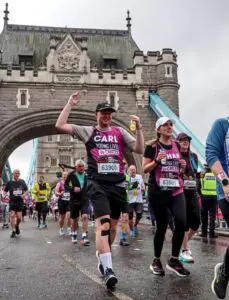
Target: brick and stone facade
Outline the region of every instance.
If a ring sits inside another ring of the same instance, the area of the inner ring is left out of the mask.
[[[154,127],[156,116],[148,107],[149,91],[157,91],[164,101],[178,114],[178,94],[179,86],[177,78],[177,56],[175,52],[167,48],[160,51],[148,51],[145,55],[138,47],[131,34],[130,20],[128,16],[127,30],[107,30],[15,25],[8,24],[7,6],[4,19],[4,27],[0,37],[0,132],[0,171],[13,150],[23,143],[31,139],[40,137],[40,144],[38,154],[38,173],[48,173],[45,166],[47,153],[51,153],[58,161],[61,151],[66,152],[60,142],[48,142],[47,136],[56,135],[55,123],[60,112],[68,99],[69,95],[77,90],[81,91],[83,95],[79,106],[75,107],[70,116],[70,122],[82,125],[95,125],[95,107],[100,102],[108,101],[116,107],[118,112],[114,114],[114,124],[121,126],[129,131],[129,114],[136,114],[140,116],[143,125],[145,140],[151,139],[154,134]],[[77,156],[77,142],[70,140],[64,147],[70,147],[72,163]],[[127,161],[136,163],[140,169],[141,157],[126,152]],[[48,171],[55,176],[56,169],[50,166]],[[60,134],[52,139],[60,139]]]

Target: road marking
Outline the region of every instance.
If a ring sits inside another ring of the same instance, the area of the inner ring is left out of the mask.
[[[137,248],[133,249],[136,251],[140,251],[142,249]]]
[[[68,263],[72,265],[83,274],[85,275],[93,281],[98,284],[104,287],[104,282],[95,275],[88,271],[82,266],[74,261],[72,258],[65,254],[61,255],[64,260],[68,262]],[[134,299],[128,296],[122,292],[120,291],[110,291],[110,293],[114,295],[117,299],[122,300],[134,300]]]

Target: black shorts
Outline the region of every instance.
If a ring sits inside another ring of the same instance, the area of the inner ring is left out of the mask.
[[[20,204],[13,203],[9,203],[9,211],[22,212],[23,208],[23,203],[22,205]]]
[[[73,219],[75,219],[79,217],[80,215],[80,211],[82,216],[84,214],[89,214],[89,201],[83,201],[85,202],[81,204],[79,203],[75,203],[70,200],[69,206],[70,210],[70,217]]]
[[[48,203],[47,201],[45,202],[38,202],[37,201],[35,210],[39,212],[37,213],[46,213],[44,212],[48,213],[49,209],[48,207]]]
[[[95,218],[97,218],[106,215],[110,215],[111,218],[118,220],[122,211],[123,213],[127,204],[127,196],[125,187],[116,186],[112,185],[106,185],[100,182],[88,180],[87,187],[87,192],[93,206]]]
[[[200,209],[196,191],[185,190],[184,193],[186,201],[186,213],[187,219],[186,230],[187,232],[190,228],[191,229],[195,231],[197,230],[200,224]]]
[[[128,206],[128,213],[132,215],[133,215],[134,211],[136,214],[142,214],[143,212],[143,203],[129,203]]]
[[[65,212],[68,212],[70,210],[69,205],[69,201],[62,200],[58,200],[58,207],[59,213],[62,215],[67,213]]]
[[[128,201],[125,206],[123,208],[121,212],[122,213],[129,213],[129,206]]]

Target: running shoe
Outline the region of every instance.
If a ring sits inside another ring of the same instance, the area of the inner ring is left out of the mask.
[[[41,224],[38,224],[37,227],[39,230],[41,228]]]
[[[7,224],[3,224],[2,227],[2,229],[9,228],[9,225]]]
[[[130,245],[128,241],[125,239],[121,239],[119,244],[121,245],[119,246],[129,246]]]
[[[113,289],[117,283],[118,282],[117,278],[112,269],[108,268],[107,267],[104,275],[104,280],[106,285],[108,289]]]
[[[13,238],[17,237],[16,236],[16,232],[14,231],[13,230],[10,237]]]
[[[104,270],[104,269],[99,256],[99,252],[97,250],[96,252],[96,256],[98,261],[98,265],[97,268],[99,272],[103,277],[105,273]]]
[[[65,235],[65,233],[64,228],[60,228],[59,231],[59,235],[61,236]]]
[[[70,227],[68,227],[67,230],[67,235],[70,236],[71,236],[72,232]]]
[[[40,229],[42,229],[47,228],[47,224],[46,223],[42,223],[44,224],[40,225]]]
[[[165,274],[165,272],[161,263],[160,259],[155,258],[152,262],[150,266],[150,270],[151,270],[153,274],[161,276],[164,276]]]
[[[80,244],[85,246],[89,246],[90,245],[90,241],[87,236],[83,236],[85,237],[81,237]]]
[[[185,263],[194,263],[194,260],[191,254],[191,251],[187,250],[183,250],[185,251],[182,251],[179,257],[179,260]]]
[[[73,232],[71,238],[72,243],[76,244],[77,242],[77,236],[76,232]]]
[[[187,269],[184,268],[182,263],[178,260],[180,259],[174,259],[170,258],[166,266],[167,269],[174,272],[179,276],[181,277],[185,277],[191,274],[190,273]]]
[[[16,225],[15,227],[15,231],[18,236],[20,233],[19,225]]]
[[[219,299],[225,299],[226,295],[227,288],[228,282],[228,277],[225,273],[222,263],[217,263],[214,270],[214,278],[211,285],[212,291]]]

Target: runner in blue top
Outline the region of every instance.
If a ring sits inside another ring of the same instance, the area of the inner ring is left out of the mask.
[[[219,205],[222,211],[224,218],[229,228],[229,117],[224,117],[226,118],[221,118],[215,121],[210,132],[209,132],[206,143],[206,159],[208,164],[213,172],[217,178],[217,194]],[[215,274],[214,279],[212,283],[212,290],[214,294],[216,294],[219,299],[225,299],[226,293],[229,277],[229,247],[228,247],[225,255],[223,263],[218,263],[215,267]]]

